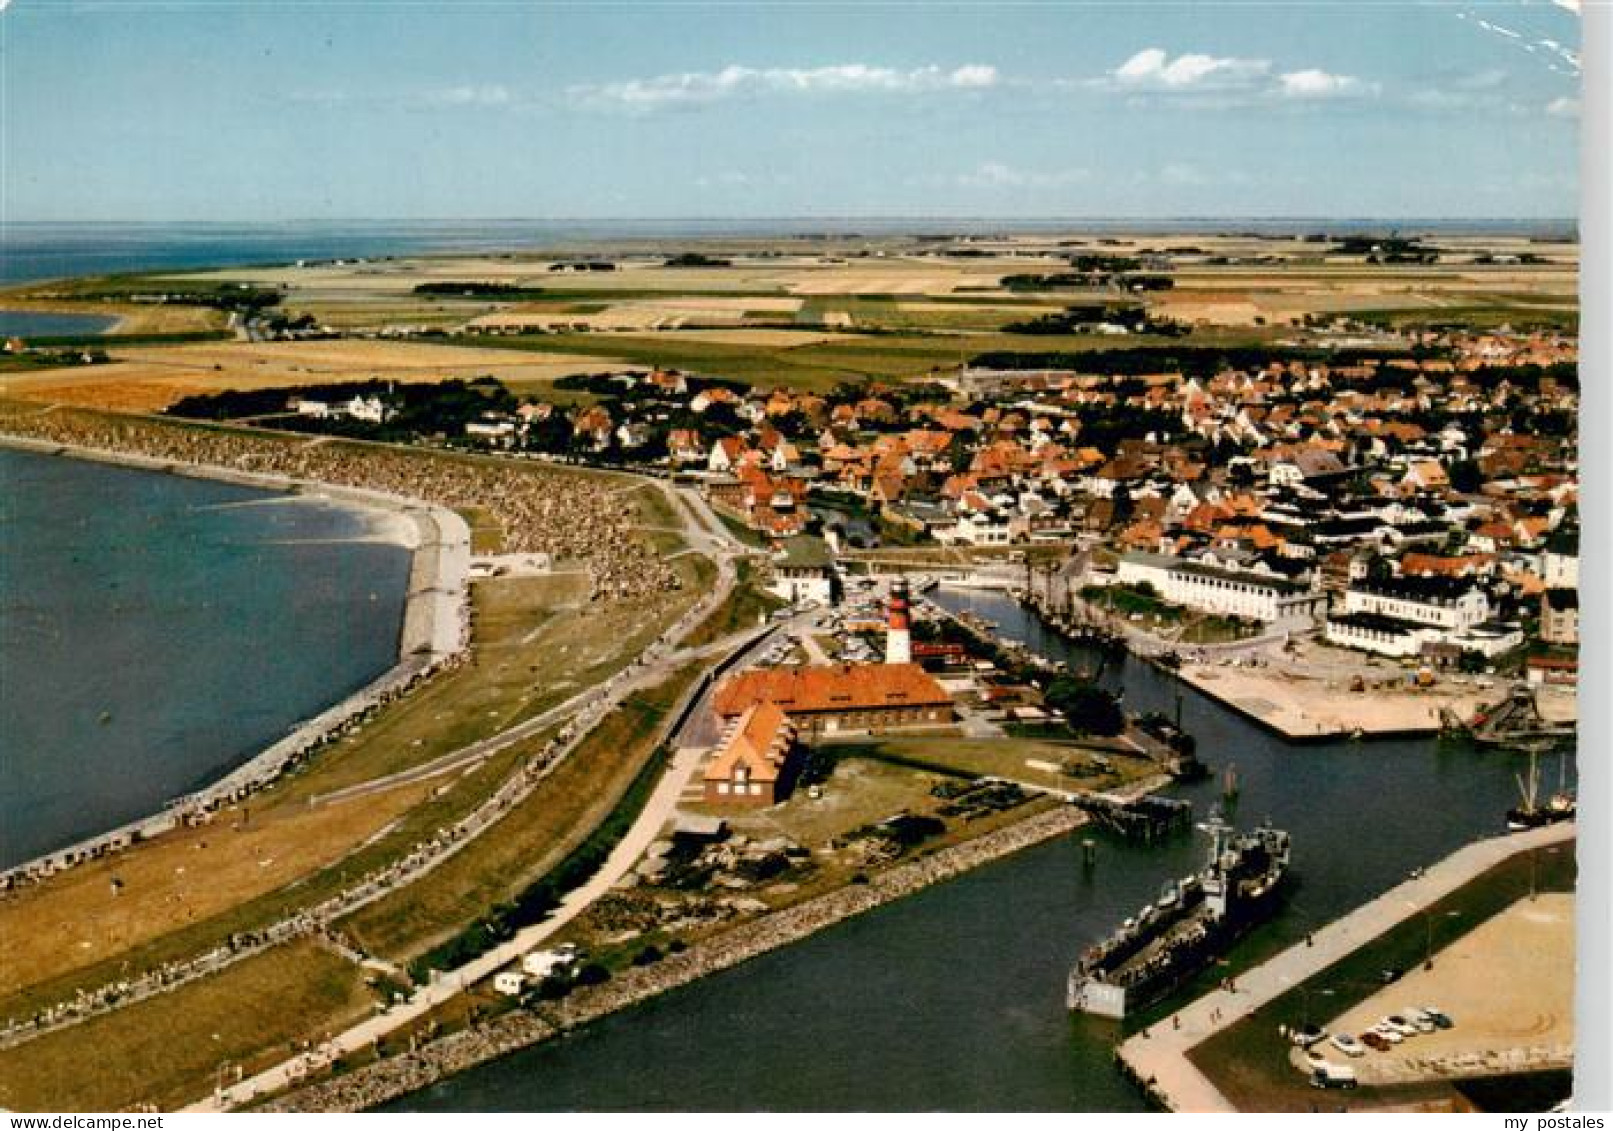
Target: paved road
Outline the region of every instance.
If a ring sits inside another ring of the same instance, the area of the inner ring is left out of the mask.
[[[1188,1051],[1242,1018],[1511,856],[1527,850],[1568,842],[1576,835],[1574,821],[1470,844],[1427,870],[1313,934],[1311,946],[1297,945],[1236,979],[1235,991],[1215,990],[1123,1043],[1118,1054],[1142,1082],[1149,1082],[1165,1105],[1174,1112],[1232,1112],[1238,1110],[1187,1057]]]
[[[545,921],[524,929],[505,943],[419,989],[408,1001],[351,1027],[324,1045],[320,1054],[326,1057],[360,1050],[420,1018],[439,1005],[540,945],[614,887],[658,836],[702,759],[699,746],[679,749],[645,807],[598,873],[567,895]],[[734,557],[738,543],[717,524],[706,528],[698,517],[705,503],[662,484],[669,501],[690,522],[684,533],[691,546],[710,553],[718,563],[718,580],[701,605],[701,615],[688,615],[679,622],[675,636],[684,637],[731,592],[736,580]],[[604,685],[576,696],[569,704],[606,699],[614,705],[636,688],[658,682],[690,659],[719,655],[733,647],[732,639],[692,649],[662,647]],[[283,1062],[183,1110],[194,1112],[225,1111],[256,1096],[295,1085],[306,1071],[305,1057],[297,1057]],[[492,738],[429,764],[440,773],[445,762],[463,763],[518,740],[514,732],[539,730],[560,707]]]

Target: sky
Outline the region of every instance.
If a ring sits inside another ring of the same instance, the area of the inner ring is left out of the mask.
[[[1134,218],[1198,217],[1569,218],[1578,212],[1579,26],[1575,0],[1512,0],[1506,3],[1288,2],[757,4],[186,0],[0,0],[0,217],[9,220],[180,220],[851,217]]]

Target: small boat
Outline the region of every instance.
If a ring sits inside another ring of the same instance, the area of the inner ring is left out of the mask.
[[[1521,804],[1508,810],[1506,816],[1508,831],[1521,831],[1575,818],[1577,811],[1576,799],[1567,790],[1563,777],[1566,769],[1560,759],[1559,789],[1542,805],[1539,800],[1539,783],[1538,760],[1541,744],[1529,747],[1530,761],[1527,781],[1522,775],[1518,776]]]

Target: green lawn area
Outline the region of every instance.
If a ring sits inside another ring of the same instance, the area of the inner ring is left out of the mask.
[[[1148,759],[1123,756],[1106,747],[1096,752],[1113,767],[1107,773],[1092,759],[1093,751],[1077,742],[1019,738],[981,739],[947,735],[887,738],[871,745],[853,747],[860,756],[935,769],[970,776],[992,776],[1061,789],[1109,789],[1126,782],[1159,773],[1157,765]],[[1047,766],[1058,766],[1072,772],[1056,772]]]
[[[1102,335],[1063,335],[1031,336],[996,333],[890,333],[866,334],[785,347],[760,339],[755,343],[717,342],[681,337],[675,331],[650,335],[569,333],[480,338],[477,343],[485,347],[575,353],[617,358],[636,364],[669,366],[703,375],[727,377],[762,386],[785,386],[822,392],[842,382],[867,378],[915,379],[958,367],[959,361],[987,351],[1086,351],[1115,348],[1115,338]],[[1188,344],[1222,345],[1263,340],[1263,331],[1195,335]]]
[[[1142,617],[1137,626],[1151,631],[1180,629],[1178,637],[1181,643],[1199,644],[1224,643],[1257,635],[1261,629],[1257,622],[1204,613],[1171,603],[1156,595],[1127,585],[1116,584],[1105,586],[1085,586],[1080,595],[1089,603],[1128,619],[1134,615]]]
[[[217,1083],[221,1066],[241,1064],[247,1076],[289,1056],[293,1042],[315,1039],[368,1012],[374,999],[357,966],[308,942],[297,942],[246,960],[217,976],[0,1052],[0,1106],[19,1111],[122,1111],[140,1103],[154,1103],[168,1110],[207,1095]]]
[[[1506,861],[1426,908],[1426,916],[1414,915],[1190,1051],[1190,1058],[1241,1111],[1306,1111],[1317,1095],[1288,1061],[1289,1044],[1277,1033],[1278,1025],[1300,1025],[1306,1014],[1307,996],[1326,989],[1329,1014],[1340,1013],[1382,989],[1380,970],[1407,970],[1423,962],[1428,948],[1427,919],[1442,924],[1440,943],[1446,946],[1528,895],[1532,891],[1572,891],[1577,876],[1572,843],[1554,852],[1522,853]],[[1417,1088],[1364,1090],[1349,1097],[1363,1106],[1380,1106],[1396,1095],[1449,1088],[1438,1084]]]
[[[707,619],[694,629],[686,641],[687,645],[695,647],[717,640],[736,632],[754,627],[771,612],[784,606],[785,602],[760,586],[757,567],[753,562],[741,560],[738,565],[738,582],[730,595]]]
[[[496,903],[507,901],[566,857],[609,815],[655,749],[656,730],[683,691],[696,679],[701,664],[687,666],[656,688],[629,696],[521,804],[504,815],[498,828],[481,837],[418,882],[344,920],[343,927],[368,950],[403,962],[439,944]]]
[[[769,545],[769,541],[759,532],[751,529],[733,517],[713,507],[712,513],[718,517],[729,534],[746,545],[758,549],[766,549]]]
[[[636,509],[641,525],[676,530],[682,530],[684,526],[683,519],[656,481],[644,481],[638,489],[625,492],[624,496]]]

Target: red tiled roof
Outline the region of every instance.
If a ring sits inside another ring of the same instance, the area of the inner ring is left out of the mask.
[[[702,775],[705,780],[721,781],[732,779],[736,766],[745,766],[749,780],[764,782],[777,781],[793,735],[784,712],[771,702],[760,702],[748,708],[740,717],[732,732],[713,757]]]
[[[749,670],[729,677],[719,685],[713,699],[714,708],[721,717],[733,717],[759,702],[774,702],[787,714],[862,710],[885,708],[950,705],[950,697],[918,664],[869,664],[810,667],[791,667]]]

